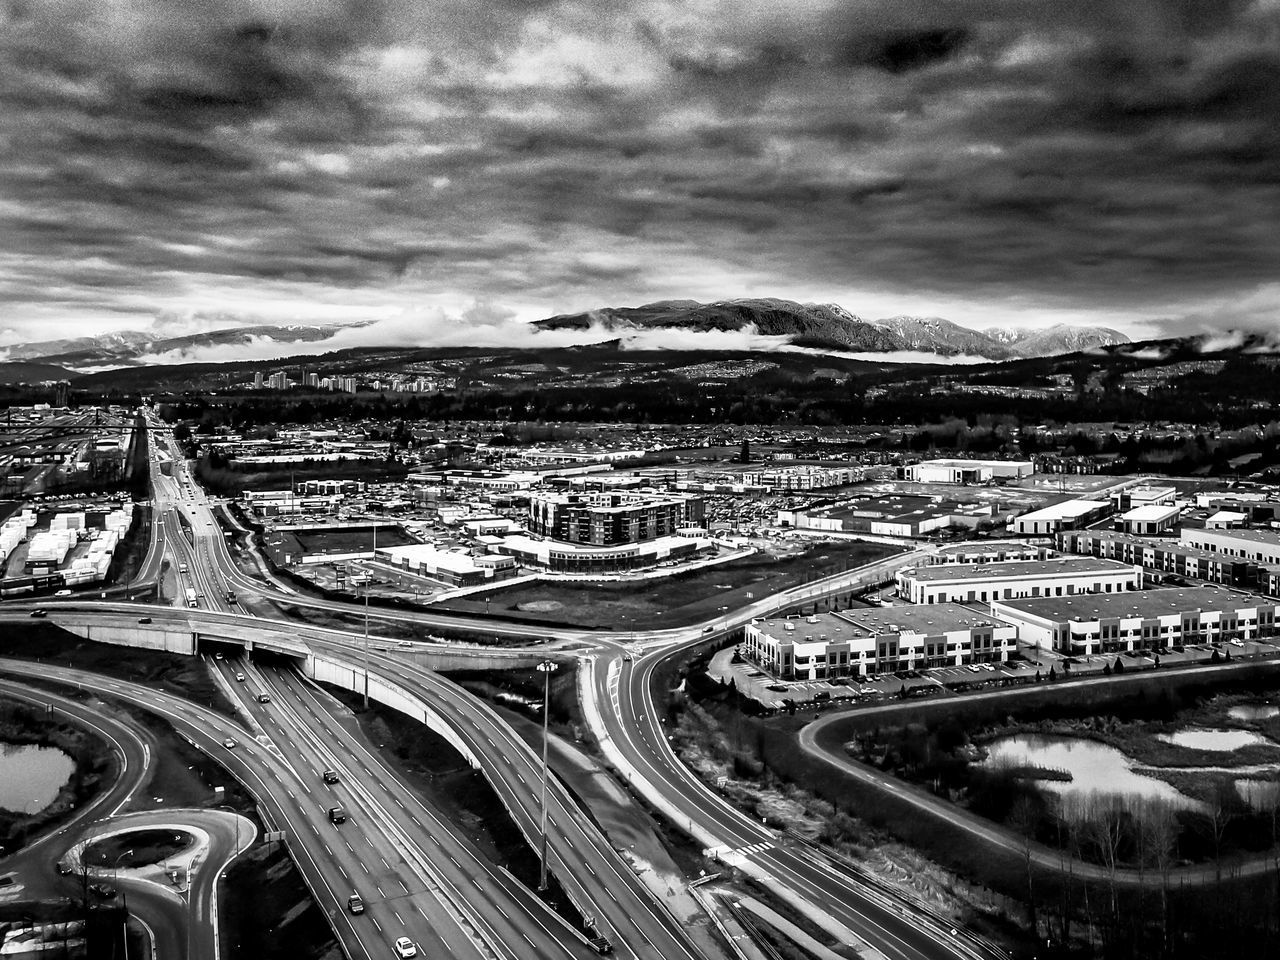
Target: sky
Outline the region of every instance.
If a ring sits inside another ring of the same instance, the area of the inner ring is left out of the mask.
[[[517,323],[562,313],[662,300],[766,296],[839,304],[858,316],[932,315],[975,327],[1097,323],[1139,336],[1280,325],[1280,0],[872,0],[561,2],[547,0],[0,0],[0,344],[134,328],[183,332],[242,323],[375,321],[409,339],[493,337]]]

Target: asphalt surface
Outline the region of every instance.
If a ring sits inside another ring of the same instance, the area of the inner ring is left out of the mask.
[[[538,903],[521,902],[499,883],[465,882],[465,845],[443,851],[430,830],[409,830],[399,812],[412,795],[395,792],[375,758],[361,757],[325,720],[322,700],[280,673],[254,675],[255,682],[278,693],[280,716],[245,705],[246,715],[264,731],[257,740],[232,733],[233,724],[200,708],[149,694],[187,737],[216,755],[222,736],[244,737],[243,749],[227,751],[227,762],[290,832],[308,879],[351,955],[368,955],[369,945],[342,909],[347,890],[367,872],[368,856],[376,856],[388,874],[374,883],[380,894],[397,882],[422,913],[415,885],[436,884],[429,927],[373,896],[368,916],[392,940],[402,924],[416,940],[468,956],[462,937],[494,949],[484,930],[508,930],[499,938],[516,956],[557,955],[539,933]],[[617,764],[642,793],[693,835],[710,837],[766,877],[786,896],[849,927],[872,949],[893,960],[987,956],[984,946],[951,934],[926,913],[871,886],[846,866],[808,847],[792,847],[708,790],[672,753],[650,697],[651,674],[659,660],[788,605],[857,586],[924,555],[918,551],[767,598],[715,620],[715,625],[608,636],[589,630],[545,629],[531,649],[577,649],[594,673],[584,686],[607,737],[618,751]],[[553,782],[549,799],[549,858],[552,869],[583,912],[593,917],[623,954],[671,960],[698,957],[679,924],[651,894],[558,782]],[[438,724],[472,755],[527,838],[537,841],[540,797],[540,760],[492,709],[447,679],[376,650],[370,660],[375,676],[422,699]],[[228,589],[282,603],[352,614],[351,605],[304,598],[283,584],[266,585],[238,570],[203,491],[185,481],[187,466],[177,459],[172,479],[155,473],[157,528],[152,551],[188,568],[180,583],[198,592],[201,624],[234,612],[224,600]],[[363,641],[352,633],[236,616],[206,632],[232,628],[291,635],[319,653],[358,665]],[[521,640],[534,632],[529,626],[432,612],[377,611],[369,619],[411,623],[423,628],[468,629]],[[357,815],[340,829],[327,822],[320,797],[344,796]],[[319,770],[331,763],[346,771],[340,792],[311,796]],[[67,614],[111,611],[136,618],[144,606],[66,603]],[[91,681],[121,695],[141,700],[142,689],[99,678]],[[196,611],[156,610],[155,619],[178,623]],[[367,850],[347,840],[362,829]],[[189,536],[177,517],[179,509],[189,519]]]

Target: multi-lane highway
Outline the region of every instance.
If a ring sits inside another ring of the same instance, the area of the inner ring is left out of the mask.
[[[224,758],[290,834],[301,866],[351,956],[368,955],[372,938],[386,942],[403,932],[444,956],[583,956],[588,944],[521,885],[484,862],[462,835],[439,818],[346,728],[332,702],[292,671],[226,661],[218,665],[252,735],[194,705],[151,697],[192,740]],[[561,628],[532,638],[524,625],[424,611],[373,611],[373,619],[533,640],[532,649],[575,649],[584,661],[581,689],[587,714],[614,764],[653,805],[706,845],[718,848],[812,916],[829,918],[851,932],[863,948],[896,960],[985,956],[987,949],[810,847],[794,846],[723,801],[684,766],[671,750],[651,694],[654,668],[687,645],[711,640],[759,615],[891,575],[891,569],[924,555],[918,551],[755,602],[716,620],[709,636],[702,626],[612,635]],[[288,631],[316,654],[358,667],[365,656],[378,683],[411,693],[472,757],[531,843],[539,837],[540,760],[491,708],[450,681],[385,650],[369,652],[358,634],[259,620],[263,632]],[[627,955],[674,960],[699,956],[679,924],[608,842],[564,787],[553,780],[548,800],[548,864],[578,907]],[[194,590],[203,618],[236,611],[226,600],[228,590],[282,604],[299,604],[296,592],[246,575],[236,566],[207,499],[176,454],[164,450],[155,456],[172,458],[169,476],[153,470],[157,523],[143,573],[157,573],[163,556],[178,570],[180,591]],[[345,911],[347,897],[357,890],[369,905],[366,917],[354,918]],[[99,679],[104,688],[139,703],[141,690]],[[336,801],[352,815],[344,825],[329,824],[327,811]],[[306,607],[351,613],[350,605],[306,599]],[[338,771],[338,784],[325,784],[320,775],[326,768]],[[225,737],[238,741],[231,751],[219,745]],[[156,613],[157,624],[179,613]],[[157,451],[166,442],[153,433]],[[67,603],[68,614],[84,605]]]

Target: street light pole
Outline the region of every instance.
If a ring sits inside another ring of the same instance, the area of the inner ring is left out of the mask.
[[[363,707],[367,711],[369,707],[369,594],[371,573],[367,572],[364,585],[365,589],[364,594],[364,632],[363,647],[364,669],[363,698]],[[376,521],[373,527],[373,560],[376,560],[376,552],[377,526]]]
[[[549,768],[548,764],[549,686],[550,675],[556,668],[556,664],[550,660],[544,660],[537,665],[537,670],[544,674],[543,730],[541,814],[541,861],[539,891],[544,892],[548,889],[547,832],[548,810],[548,790]]]
[[[124,960],[128,960],[128,921],[127,890],[124,886],[119,884],[118,873],[120,861],[127,856],[131,856],[135,852],[131,849],[122,852],[117,858],[113,866],[116,882],[120,887],[123,913],[122,924],[122,932]]]

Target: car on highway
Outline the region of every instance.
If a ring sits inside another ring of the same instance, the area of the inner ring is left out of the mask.
[[[220,661],[225,660],[224,654],[220,652],[215,654],[215,660]]]
[[[55,592],[54,597],[67,597],[72,595],[72,591],[69,589],[62,589]]]
[[[362,914],[365,910],[365,906],[363,901],[359,894],[354,893],[347,899],[347,907],[350,913],[354,915]]]
[[[47,611],[43,609],[36,609],[31,612],[30,617],[35,618],[43,618],[47,617]]]
[[[236,745],[236,741],[231,738],[227,738],[223,740],[223,746],[228,749],[233,749]]]
[[[270,703],[271,699],[269,695],[265,693],[261,693],[256,696],[257,702],[265,704],[266,703]]]
[[[333,824],[338,825],[344,823],[347,819],[347,815],[345,809],[340,806],[333,806],[328,809],[328,818]]]
[[[141,624],[150,624],[153,622],[151,616],[147,616],[139,618],[138,623]]]
[[[407,937],[401,937],[396,940],[394,945],[397,957],[403,960],[417,956],[417,947],[415,943]]]
[[[243,673],[237,672],[235,675],[235,680],[238,682],[245,682],[246,678]]]
[[[327,784],[335,784],[339,782],[339,776],[337,772],[331,769],[326,769],[322,775],[323,782]]]

